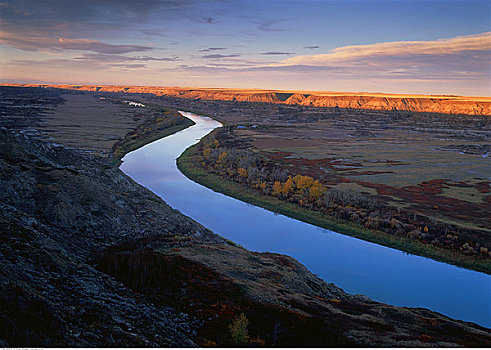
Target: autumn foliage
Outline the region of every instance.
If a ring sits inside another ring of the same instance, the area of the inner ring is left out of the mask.
[[[215,139],[209,140],[203,144],[201,149],[202,163],[208,168],[235,181],[245,183],[254,189],[259,190],[265,194],[271,194],[280,198],[302,204],[320,202],[327,190],[326,186],[322,185],[318,180],[306,175],[288,175],[285,171],[263,164],[264,160],[256,156],[245,150],[221,147],[219,141]]]
[[[251,151],[242,145],[235,142],[233,136],[228,135],[226,130],[218,133],[219,139],[210,137],[200,142],[197,162],[207,171],[240,183],[262,194],[275,197],[283,201],[297,204],[307,209],[314,210],[326,215],[344,220],[369,230],[375,230],[402,237],[406,239],[422,241],[424,243],[442,247],[468,255],[479,255],[483,258],[487,258],[491,253],[486,245],[477,243],[475,237],[463,234],[462,230],[445,223],[432,222],[423,216],[385,206],[374,197],[354,191],[343,191],[327,186],[311,176],[300,174],[293,174],[272,161]]]

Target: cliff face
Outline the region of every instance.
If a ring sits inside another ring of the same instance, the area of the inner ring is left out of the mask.
[[[213,89],[197,88],[152,87],[132,86],[76,85],[34,85],[25,84],[24,86],[34,86],[51,87],[75,90],[101,92],[151,93],[160,96],[167,96],[193,99],[231,101],[242,101],[262,103],[278,103],[318,107],[331,107],[376,110],[391,110],[436,113],[453,114],[482,115],[487,116],[491,115],[491,97],[474,97],[418,95],[405,95],[357,93],[301,92],[266,90]]]
[[[416,97],[403,97],[361,96],[322,96],[310,95],[299,101],[292,100],[288,99],[285,103],[297,104],[309,106],[349,108],[373,110],[391,110],[421,112],[452,114],[487,115],[491,115],[491,102],[466,100],[462,99],[448,99],[440,97],[430,97],[426,98]]]

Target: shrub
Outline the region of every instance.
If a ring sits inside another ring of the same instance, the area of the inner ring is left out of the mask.
[[[240,346],[246,346],[249,342],[249,337],[247,328],[249,323],[247,318],[244,313],[241,313],[239,317],[238,317],[229,325],[229,329],[231,334],[232,340],[234,344]]]

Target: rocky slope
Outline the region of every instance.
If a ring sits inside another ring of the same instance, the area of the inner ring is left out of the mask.
[[[0,135],[1,158],[0,167],[1,244],[0,287],[0,339],[4,346],[133,346],[194,345],[189,336],[190,324],[188,317],[174,310],[153,306],[124,286],[95,269],[89,262],[94,251],[122,238],[167,233],[171,231],[192,234],[206,233],[213,241],[220,241],[208,231],[170,208],[150,193],[134,183],[116,169],[112,169],[76,153],[51,148],[34,143],[22,136],[12,136],[3,131]]]
[[[334,285],[323,282],[292,258],[276,254],[251,252],[230,243],[168,206],[159,198],[127,177],[106,159],[37,140],[22,127],[9,127],[8,111],[3,114],[0,136],[0,343],[4,346],[165,346],[236,345],[228,327],[243,313],[249,321],[248,335],[240,345],[321,346],[491,346],[490,330],[474,324],[454,320],[426,309],[400,308],[374,302],[365,297],[348,295]],[[35,113],[25,113],[24,124],[35,123]],[[59,102],[55,95],[50,95],[54,104]]]
[[[222,89],[188,88],[130,86],[79,85],[18,84],[22,86],[37,86],[97,92],[151,93],[160,96],[167,96],[191,99],[233,101],[240,101],[296,105],[316,107],[334,107],[351,109],[412,111],[417,112],[455,114],[480,115],[487,116],[491,115],[491,97],[469,97],[438,95],[401,95],[374,93],[350,93],[294,91]]]

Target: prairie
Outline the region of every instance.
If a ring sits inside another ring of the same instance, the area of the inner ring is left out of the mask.
[[[395,126],[384,129],[359,130],[341,128],[333,122],[319,122],[295,127],[280,127],[237,130],[235,133],[239,139],[246,140],[253,151],[279,163],[290,171],[311,176],[330,186],[343,190],[350,189],[375,196],[379,200],[396,207],[404,208],[435,219],[465,227],[481,229],[490,232],[489,216],[491,218],[489,187],[489,152],[491,145],[484,137],[476,142],[470,137],[426,131],[402,130]]]

